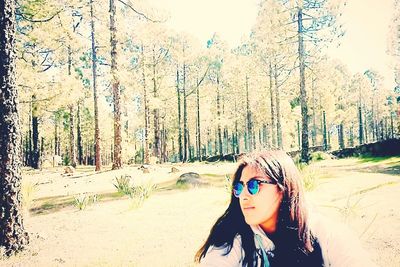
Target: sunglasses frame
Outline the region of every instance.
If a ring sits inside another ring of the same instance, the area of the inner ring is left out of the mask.
[[[234,184],[232,188],[233,195],[238,198],[239,198],[243,191],[246,186],[250,195],[255,195],[259,192],[260,188],[259,185],[262,184],[277,184],[277,182],[273,180],[274,181],[265,180],[261,180],[256,178],[265,178],[263,177],[258,176],[250,178],[246,183],[243,183],[243,181],[240,181]],[[254,181],[258,182],[257,183],[257,191],[254,193],[251,192],[248,185],[248,183]],[[238,184],[242,184],[242,189],[241,191],[237,196],[235,192],[235,187]]]

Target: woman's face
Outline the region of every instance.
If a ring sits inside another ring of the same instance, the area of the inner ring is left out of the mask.
[[[275,232],[278,219],[279,208],[282,200],[283,194],[276,184],[271,184],[263,183],[259,184],[259,192],[251,196],[247,188],[247,182],[251,179],[255,177],[259,180],[271,181],[271,179],[256,168],[251,166],[244,166],[240,180],[244,183],[245,187],[239,197],[240,206],[245,219],[246,223],[250,225],[259,225],[267,233],[273,233]]]

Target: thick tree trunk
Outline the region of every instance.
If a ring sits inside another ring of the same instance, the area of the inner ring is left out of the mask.
[[[28,143],[27,160],[28,158],[27,164],[28,166],[32,166],[33,151],[32,146],[32,102],[30,102],[29,105],[29,110],[28,129],[29,127],[28,134]]]
[[[146,83],[145,66],[144,50],[144,46],[142,44],[141,48],[142,62],[142,74],[143,94],[144,114],[145,123],[144,125],[143,150],[143,161],[146,165],[150,163],[149,156],[149,135],[150,119],[149,106],[149,102]]]
[[[95,130],[95,138],[94,136],[95,144],[95,171],[100,171],[101,169],[101,159],[100,132],[98,114],[98,99],[96,83],[96,78],[97,74],[96,70],[97,66],[97,61],[95,41],[95,28],[94,23],[93,4],[93,0],[90,0],[90,4],[91,26],[91,39],[92,61],[92,75],[93,81],[94,103],[94,108]]]
[[[324,110],[323,112],[323,143],[324,151],[327,151],[329,149],[328,144],[327,130],[326,121],[326,115]]]
[[[154,140],[153,153],[161,162],[161,147],[160,126],[160,112],[158,107],[157,107],[153,109],[154,123]],[[156,100],[158,97],[157,79],[156,74],[156,58],[154,45],[152,51],[153,53],[153,65],[152,63],[153,71],[153,79],[152,77],[153,85],[153,95]]]
[[[78,160],[79,164],[82,165],[83,163],[83,152],[82,141],[81,124],[81,116],[80,111],[81,105],[81,101],[78,102],[77,115],[77,142]]]
[[[4,247],[4,253],[8,256],[24,249],[29,242],[29,237],[23,226],[21,199],[21,163],[19,159],[20,143],[20,134],[18,109],[18,95],[15,81],[15,1],[6,0],[0,2],[0,56],[1,60],[0,67],[0,109],[1,113],[0,120],[0,247]]]
[[[360,145],[364,144],[363,131],[364,127],[363,124],[362,113],[361,106],[359,106],[358,109],[359,128],[359,145]]]
[[[70,118],[70,146],[69,153],[70,161],[70,165],[74,167],[75,168],[77,164],[76,161],[76,151],[75,138],[74,127],[75,129],[74,120],[74,106],[72,103],[70,106],[69,104]],[[68,46],[68,75],[71,76],[72,58],[72,51],[70,46]]]
[[[40,167],[40,161],[39,142],[39,133],[38,129],[39,125],[38,118],[38,109],[36,101],[36,96],[32,96],[32,141],[33,145],[32,154],[32,163],[31,167],[35,169],[39,169]]]
[[[338,139],[339,149],[343,149],[345,148],[344,135],[344,127],[342,122],[340,125],[339,123],[338,132]]]
[[[120,82],[118,78],[117,55],[117,41],[116,36],[117,32],[115,20],[116,12],[116,8],[114,0],[110,0],[110,11],[109,9],[110,17],[110,35],[111,57],[111,64],[112,86],[113,97],[114,111],[114,152],[112,168],[113,170],[122,168],[122,148],[121,141],[122,143],[121,128],[121,118],[120,95]]]
[[[77,164],[76,159],[76,154],[75,135],[74,116],[74,106],[72,105],[69,106],[70,114],[70,155],[70,165],[74,167],[75,168]]]
[[[305,54],[303,36],[303,28],[302,21],[303,23],[302,15],[303,17],[302,9],[299,7],[297,21],[298,19],[298,50],[300,66],[299,65],[300,73],[300,100],[301,104],[302,126],[302,137],[301,162],[308,163],[310,158],[309,151],[308,128],[308,116],[307,97],[305,83]]]

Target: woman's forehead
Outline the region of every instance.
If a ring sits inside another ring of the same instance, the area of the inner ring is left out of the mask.
[[[240,179],[242,181],[246,181],[254,177],[263,177],[268,178],[268,175],[260,168],[256,166],[248,165],[243,168]]]

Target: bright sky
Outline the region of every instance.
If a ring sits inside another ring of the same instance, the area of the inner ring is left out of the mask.
[[[343,63],[348,65],[349,70],[353,73],[359,72],[363,73],[367,68],[372,68],[380,72],[385,78],[385,83],[390,89],[394,87],[393,72],[390,66],[390,57],[386,55],[387,45],[387,38],[389,23],[392,18],[393,0],[347,0],[347,4],[343,12],[342,21],[346,30],[345,36],[341,38],[341,46],[331,51],[331,55],[340,59]],[[205,45],[207,40],[211,38],[214,32],[218,32],[221,37],[232,47],[239,43],[242,36],[248,35],[256,17],[258,0],[148,0],[153,7],[165,9],[171,16],[167,24],[177,31],[185,31],[195,36]]]

